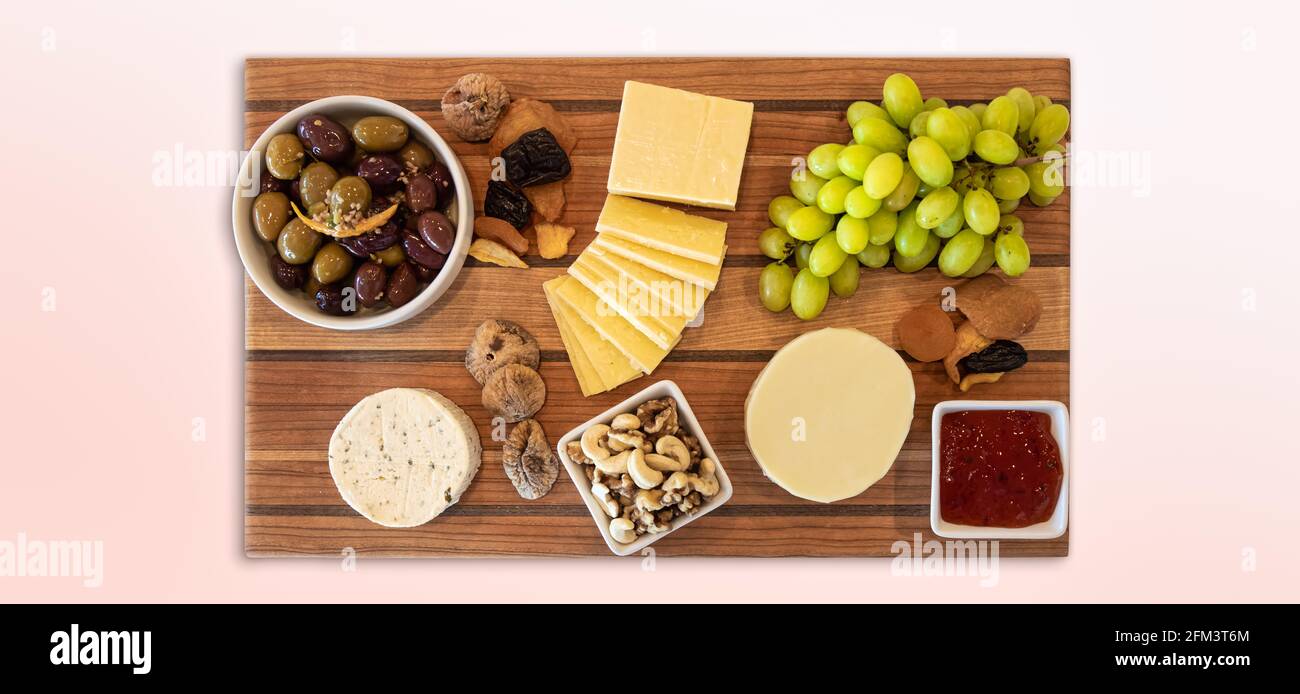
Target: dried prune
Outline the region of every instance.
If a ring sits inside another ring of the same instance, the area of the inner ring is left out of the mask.
[[[506,220],[519,231],[523,229],[531,222],[532,206],[520,189],[508,182],[492,180],[489,181],[484,203],[484,211],[485,215]]]
[[[1027,352],[1020,344],[1009,340],[997,340],[981,351],[971,354],[960,360],[959,364],[969,372],[974,373],[994,373],[1010,371],[1022,367],[1028,360]]]
[[[504,160],[506,177],[512,183],[521,187],[543,184],[561,180],[570,174],[570,163],[566,153],[549,130],[542,127],[525,133],[502,151],[501,155]]]

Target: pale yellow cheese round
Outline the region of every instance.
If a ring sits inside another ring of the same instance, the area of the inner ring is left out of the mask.
[[[910,369],[893,349],[870,335],[853,329],[828,328],[804,334],[781,348],[757,377],[746,402],[745,427],[748,446],[768,478],[797,497],[827,503],[856,496],[881,479],[889,471],[908,434],[913,416],[915,391]]]

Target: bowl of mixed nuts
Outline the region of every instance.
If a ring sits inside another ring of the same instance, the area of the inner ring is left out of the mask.
[[[732,486],[677,383],[665,379],[649,387],[566,434],[557,445],[560,459],[583,499],[612,553],[621,556],[636,554],[650,544],[726,503],[732,495]]]

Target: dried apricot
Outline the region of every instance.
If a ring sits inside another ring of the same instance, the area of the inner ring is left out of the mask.
[[[567,255],[569,242],[576,232],[574,228],[551,223],[543,223],[535,225],[540,256],[547,259],[561,258]]]

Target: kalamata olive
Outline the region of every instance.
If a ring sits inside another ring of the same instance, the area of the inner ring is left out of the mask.
[[[399,150],[407,142],[409,130],[405,123],[398,119],[390,116],[368,116],[357,121],[352,130],[352,135],[357,145],[369,152],[391,152]]]
[[[354,224],[364,219],[370,208],[372,194],[369,186],[364,179],[357,176],[347,176],[340,179],[331,187],[327,196],[330,217],[336,225],[348,223]]]
[[[321,114],[311,114],[301,119],[297,125],[297,136],[301,143],[316,159],[327,162],[336,163],[347,161],[353,154],[355,146],[347,130],[337,122]]]
[[[406,185],[406,204],[411,211],[417,213],[436,208],[438,201],[438,195],[435,184],[428,176],[421,174],[411,174],[408,179]]]
[[[280,257],[286,262],[293,265],[302,265],[312,260],[323,240],[322,235],[304,224],[301,220],[296,217],[289,221],[281,231],[276,242],[277,251]]]
[[[313,260],[311,269],[312,275],[323,285],[330,284],[341,280],[351,271],[353,264],[352,256],[347,253],[338,243],[330,243],[321,248],[316,254]]]
[[[402,239],[402,244],[407,256],[411,261],[428,268],[434,269],[441,268],[447,257],[435,251],[430,247],[416,234],[404,231]]]
[[[274,242],[278,237],[280,232],[288,222],[291,215],[288,198],[284,193],[271,191],[262,193],[254,200],[252,218],[253,226],[259,237],[268,242]]]
[[[428,170],[427,174],[432,181],[437,192],[439,201],[443,207],[450,206],[455,197],[454,182],[451,172],[447,166],[441,162],[435,161]]]
[[[373,253],[371,257],[378,262],[388,268],[392,268],[406,261],[405,251],[399,242],[387,248]]]
[[[366,180],[373,189],[385,190],[397,183],[404,170],[402,164],[393,156],[389,154],[372,154],[363,159],[357,166],[357,175]]]
[[[285,192],[286,182],[271,175],[269,171],[262,169],[260,177],[259,193],[274,192]]]
[[[415,140],[409,140],[398,152],[398,158],[407,170],[413,172],[425,170],[435,162],[434,154],[428,147]]]
[[[365,307],[372,307],[382,300],[388,279],[388,274],[384,267],[377,262],[369,261],[360,266],[354,276],[353,285],[358,301]]]
[[[306,207],[302,202],[301,198],[300,185],[301,176],[292,180],[289,184],[289,188],[287,194],[291,202],[298,205],[299,208],[305,211]]]
[[[439,274],[439,269],[430,268],[411,262],[407,262],[415,269],[418,279],[422,282],[427,283],[432,281]]]
[[[302,145],[292,134],[282,133],[271,138],[266,149],[266,166],[271,175],[282,180],[290,180],[297,177],[302,167],[305,156]]]
[[[339,316],[351,314],[357,310],[355,290],[351,287],[343,287],[336,284],[323,284],[314,295],[318,309],[327,314]]]
[[[417,225],[418,232],[422,240],[430,247],[439,253],[446,255],[450,253],[455,239],[455,230],[449,219],[440,212],[429,210],[419,214]]]
[[[307,274],[305,265],[291,265],[277,255],[271,255],[270,260],[272,274],[277,284],[287,290],[295,290],[302,287],[306,279]]]
[[[388,303],[395,308],[404,305],[416,296],[419,284],[416,272],[411,263],[401,263],[392,270],[387,282],[386,292]]]
[[[330,190],[339,179],[339,175],[330,164],[323,162],[313,162],[305,167],[297,180],[299,195],[303,208],[307,208],[325,201]]]
[[[390,222],[377,229],[352,237],[340,239],[337,242],[356,258],[368,258],[373,254],[398,244],[400,240],[400,229],[394,222]]]

